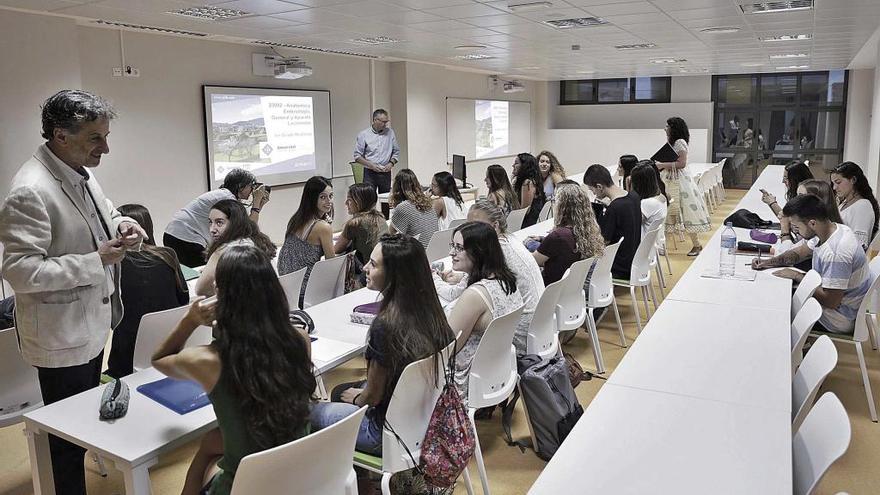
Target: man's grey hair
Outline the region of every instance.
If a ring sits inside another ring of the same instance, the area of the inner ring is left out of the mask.
[[[381,115],[388,116],[388,112],[384,109],[380,108],[373,111],[372,115],[372,119],[375,120]]]
[[[42,106],[42,137],[48,140],[52,139],[56,128],[62,129],[74,133],[78,132],[83,123],[95,121],[101,118],[112,119],[116,117],[116,112],[108,101],[101,97],[82,90],[62,90],[47,99]]]

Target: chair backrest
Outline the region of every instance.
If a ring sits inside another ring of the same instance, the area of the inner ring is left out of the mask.
[[[364,166],[356,161],[351,161],[353,162],[349,162],[352,172],[354,183],[362,183],[364,179]]]
[[[583,323],[587,314],[583,287],[590,268],[595,262],[596,258],[590,258],[573,263],[568,270],[568,274],[562,287],[557,305],[558,330],[569,330],[579,328]]]
[[[384,472],[394,473],[414,467],[410,457],[396,437],[399,436],[418,463],[420,451],[429,421],[444,384],[444,374],[455,343],[454,341],[442,352],[436,369],[433,356],[409,364],[402,372],[388,405],[386,412],[386,426],[390,425],[398,435],[393,433],[387,428],[383,429],[382,468]],[[435,376],[440,378],[436,383]]]
[[[467,222],[467,218],[463,218],[461,219],[456,219],[451,221],[449,225],[449,229],[454,229],[463,224]]]
[[[139,324],[137,337],[135,345],[133,364],[135,371],[151,367],[151,356],[161,343],[174,329],[188,311],[189,306],[185,305],[180,307],[147,314],[142,317]],[[212,327],[200,326],[193,333],[185,343],[185,347],[209,344],[212,340]]]
[[[590,279],[590,288],[586,305],[592,308],[607,307],[613,301],[612,265],[623,239],[622,238],[614,244],[605,246],[603,254],[598,260],[596,266]]]
[[[867,319],[872,317],[867,313],[880,289],[880,277],[874,276],[873,271],[869,275],[871,283],[860,304],[856,315],[853,338],[855,341],[862,342],[868,339],[869,333],[869,329]]]
[[[821,284],[821,275],[814,270],[808,271],[799,284],[792,298],[791,309],[791,318],[794,319],[800,309],[806,301],[808,299],[812,296]]]
[[[486,329],[479,343],[471,364],[468,386],[468,408],[480,408],[498,404],[509,396],[516,384],[517,378],[516,351],[513,345],[513,338],[523,310],[523,305],[505,315],[493,319]]]
[[[455,228],[449,228],[449,229],[438,231],[434,233],[429,242],[426,251],[428,261],[431,262],[442,259],[449,256],[450,250],[450,246]]]
[[[539,222],[544,221],[553,217],[553,212],[552,208],[553,204],[552,201],[546,201],[539,213],[538,220]]]
[[[313,267],[307,282],[304,296],[303,309],[319,304],[339,296],[344,289],[344,284],[340,283],[347,258],[347,255],[341,255],[332,258],[317,261]]]
[[[851,425],[845,409],[839,399],[831,392],[822,395],[816,402],[793,437],[793,495],[810,495],[829,467],[847,451],[851,437]]]
[[[0,330],[0,375],[4,381],[0,392],[0,428],[19,422],[24,413],[42,405],[42,398],[36,368],[25,362],[20,353],[15,327]]]
[[[303,281],[307,268],[303,268],[279,277],[279,281],[285,293],[290,309],[299,308],[299,302]]]
[[[872,279],[880,277],[880,256],[876,256],[869,261],[869,268]],[[868,311],[874,314],[880,313],[880,292],[874,294],[869,303]],[[7,298],[9,294],[7,291]],[[879,233],[877,237],[880,237]]]
[[[346,495],[348,486],[356,485],[356,478],[351,462],[360,425],[368,407],[364,406],[341,421],[319,431],[283,445],[247,456],[242,459],[236,472],[230,495],[247,495],[261,493],[278,493],[280,487],[287,487],[280,492],[307,495]]]
[[[652,254],[655,249],[655,245],[657,237],[662,226],[656,229],[646,232],[642,237],[635,254],[631,268],[630,284],[639,286],[650,283],[650,277],[652,269],[651,263],[653,258]]]
[[[799,311],[791,325],[791,333],[792,373],[793,375],[802,360],[802,350],[808,336],[814,325],[822,315],[822,307],[815,298],[811,297],[806,302]]]
[[[563,287],[570,276],[570,270],[559,280],[546,286],[535,308],[528,330],[526,342],[526,353],[540,356],[543,361],[557,354],[559,347],[557,321],[557,310],[559,298]]]
[[[507,218],[508,232],[512,233],[522,229],[522,224],[525,216],[529,209],[530,208],[521,208],[523,209],[513,210],[509,213]]]
[[[824,380],[837,364],[838,360],[838,354],[833,342],[827,335],[822,335],[813,344],[794,376],[792,387],[792,431],[796,432],[810,408]]]

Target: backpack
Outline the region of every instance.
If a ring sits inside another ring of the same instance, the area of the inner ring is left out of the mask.
[[[772,225],[772,221],[766,221],[756,214],[746,209],[739,209],[733,213],[724,220],[724,224],[731,222],[733,227],[749,229],[767,228]]]
[[[502,423],[508,445],[517,445],[523,453],[528,446],[527,442],[512,440],[510,425],[513,412],[521,390],[529,421],[536,443],[533,447],[537,456],[548,462],[583,414],[583,409],[578,401],[571,383],[568,365],[564,357],[555,356],[547,361],[542,361],[538,355],[525,355],[518,358],[517,362],[520,379],[519,385],[512,398],[503,408]]]

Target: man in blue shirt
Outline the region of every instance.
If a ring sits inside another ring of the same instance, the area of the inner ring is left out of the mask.
[[[389,192],[391,187],[391,169],[399,160],[400,151],[394,131],[390,126],[390,119],[387,111],[383,109],[377,109],[372,114],[372,125],[359,133],[357,137],[354,153],[354,160],[364,166],[364,183],[377,187],[379,193]],[[387,215],[387,205],[383,205],[383,212]]]

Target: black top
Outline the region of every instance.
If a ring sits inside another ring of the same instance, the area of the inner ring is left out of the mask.
[[[546,201],[543,195],[543,190],[540,196],[536,193],[530,206],[524,217],[522,228],[529,227],[537,223],[540,213],[543,208]]]
[[[385,337],[386,326],[376,317],[370,327],[368,342],[364,356],[368,362],[374,361],[382,366],[387,370],[391,368],[386,357],[387,353]],[[368,408],[367,415],[377,427],[383,427],[385,416],[390,398],[387,400],[383,397],[382,401],[375,406]],[[386,378],[392,381],[391,391],[400,377],[399,376],[389,376]]]
[[[612,265],[612,277],[629,280],[633,260],[641,238],[641,203],[638,195],[631,191],[627,195],[614,200],[605,209],[605,213],[597,218],[603,236],[607,245],[615,244],[622,236],[623,240]]]
[[[570,227],[560,226],[549,233],[541,242],[537,251],[548,258],[544,264],[542,275],[545,286],[555,282],[561,279],[567,269],[575,262],[581,260],[581,255],[577,251],[577,244],[573,233]]]

